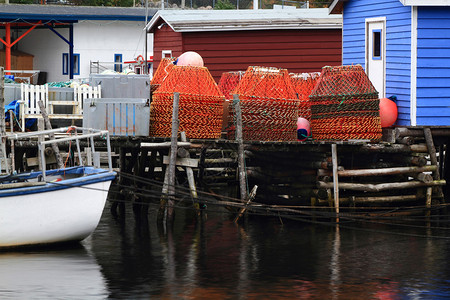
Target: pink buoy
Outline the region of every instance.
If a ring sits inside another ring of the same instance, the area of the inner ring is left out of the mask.
[[[310,129],[310,123],[307,119],[300,117],[299,117],[297,121],[297,135],[298,141],[304,141],[309,137],[311,132]]]
[[[176,61],[176,65],[181,66],[192,66],[203,67],[204,63],[202,57],[197,53],[192,51],[188,51],[180,55]]]
[[[380,107],[380,117],[381,127],[384,127],[383,128],[392,126],[396,121],[398,116],[398,110],[397,106],[395,102],[387,98],[382,98],[379,105]]]

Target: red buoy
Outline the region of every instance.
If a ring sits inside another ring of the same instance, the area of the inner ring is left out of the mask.
[[[381,98],[380,101],[379,105],[380,109],[380,115],[381,127],[389,127],[393,125],[396,121],[398,116],[398,111],[397,106],[395,102],[387,98]]]
[[[309,137],[310,137],[311,132],[310,129],[310,124],[308,120],[304,118],[300,117],[299,117],[297,121],[297,137],[298,141],[304,141]]]

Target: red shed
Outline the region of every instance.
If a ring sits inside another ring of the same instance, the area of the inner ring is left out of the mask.
[[[316,72],[326,65],[341,65],[342,19],[341,15],[329,15],[326,8],[313,8],[309,9],[278,9],[256,10],[161,10],[157,12],[146,26],[147,32],[153,33],[154,57],[154,68],[157,68],[162,57],[176,57],[187,51],[194,51],[200,54],[213,77],[218,81],[223,72],[246,70],[250,65],[284,68],[293,73]]]

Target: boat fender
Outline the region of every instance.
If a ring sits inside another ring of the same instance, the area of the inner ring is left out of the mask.
[[[297,121],[297,137],[298,141],[305,141],[309,136],[310,138],[310,124],[308,120],[304,118],[300,117],[299,117]]]

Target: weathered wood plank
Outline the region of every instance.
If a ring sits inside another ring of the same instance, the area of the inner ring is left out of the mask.
[[[175,164],[178,166],[189,167],[194,168],[198,167],[198,159],[184,158],[177,157],[175,161]],[[169,156],[164,156],[163,159],[163,163],[167,165],[171,164],[170,163],[170,159]]]
[[[402,189],[423,187],[436,186],[442,186],[446,184],[446,180],[437,180],[427,183],[412,180],[407,182],[395,182],[391,183],[371,184],[347,183],[340,182],[338,185],[339,189],[348,190],[362,191],[369,192],[377,192],[384,191],[392,189]],[[333,189],[333,183],[318,181],[318,187],[320,188]]]

